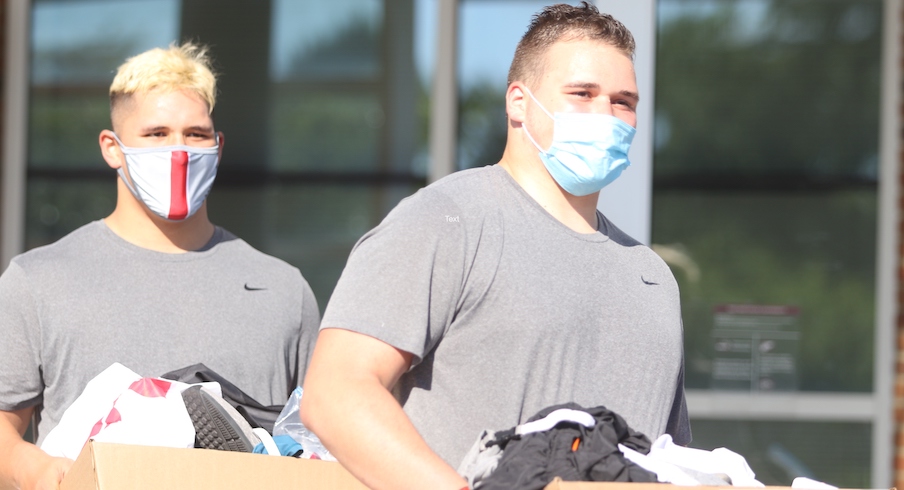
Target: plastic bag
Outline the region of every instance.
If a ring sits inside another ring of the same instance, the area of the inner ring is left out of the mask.
[[[304,390],[300,387],[296,387],[277,419],[274,426],[273,436],[287,435],[291,437],[302,446],[303,450],[301,457],[307,459],[320,459],[330,461],[337,461],[322,444],[317,436],[305,427],[300,418],[300,403]]]

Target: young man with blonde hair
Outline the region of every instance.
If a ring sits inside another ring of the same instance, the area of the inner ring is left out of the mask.
[[[623,170],[636,123],[637,89],[633,65],[634,38],[621,23],[584,2],[584,6],[554,5],[537,14],[518,46],[505,96],[508,119],[507,145],[498,165],[458,172],[425,188],[398,205],[382,223],[358,241],[324,314],[321,330],[304,385],[301,417],[337,459],[371,488],[459,490],[466,481],[454,471],[482,430],[507,430],[549,406],[573,402],[588,408],[605,405],[652,439],[669,432],[680,445],[691,440],[684,398],[682,331],[677,283],[665,263],[652,251],[620,231],[597,210],[598,192]]]
[[[282,405],[301,380],[319,323],[319,312],[312,291],[296,268],[258,251],[208,220],[206,198],[215,177],[224,145],[223,133],[215,131],[212,115],[216,99],[216,81],[204,48],[186,44],[165,49],[153,49],[129,59],[120,67],[110,89],[112,130],[101,131],[98,142],[105,162],[118,173],[116,207],[108,217],[79,228],[57,242],[15,257],[0,279],[0,335],[4,345],[0,363],[0,488],[56,488],[73,461],[49,456],[21,438],[34,414],[38,446],[92,378],[116,361],[144,376],[156,376],[198,363],[203,363],[264,405]]]

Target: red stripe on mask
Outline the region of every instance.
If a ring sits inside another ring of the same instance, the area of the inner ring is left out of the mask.
[[[186,193],[187,174],[189,157],[187,152],[183,151],[173,151],[171,159],[171,195],[170,210],[168,218],[175,220],[184,219],[188,213],[188,205]]]

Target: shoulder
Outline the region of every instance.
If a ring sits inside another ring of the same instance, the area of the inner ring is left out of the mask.
[[[208,248],[220,255],[240,256],[245,260],[280,268],[294,267],[280,259],[265,253],[253,247],[243,239],[238,237],[227,229],[217,226],[217,230],[214,238]]]
[[[657,281],[663,281],[671,284],[675,282],[671,269],[661,254],[661,250],[656,250],[640,242],[623,231],[605,217],[602,213],[597,213],[602,223],[601,228],[608,237],[610,243],[615,246],[609,250],[615,251],[612,260],[622,260],[645,272],[647,278],[655,277]]]
[[[495,165],[459,171],[445,177],[419,190],[412,195],[402,200],[387,216],[386,221],[393,223],[397,221],[413,221],[421,225],[429,224],[444,225],[449,223],[464,222],[464,215],[468,216],[472,222],[474,217],[483,215],[492,210],[498,197],[499,171],[505,171]]]
[[[13,262],[26,271],[37,270],[45,268],[53,269],[63,264],[71,263],[75,260],[84,259],[90,256],[102,256],[104,236],[106,229],[102,221],[94,221],[78,228],[55,242],[32,249],[13,258]]]
[[[500,167],[493,165],[482,167],[462,170],[449,175],[435,182],[420,190],[416,195],[420,194],[423,199],[448,200],[464,206],[477,200],[492,198],[496,194],[493,190],[498,188],[501,176],[500,172],[506,172]]]
[[[219,238],[211,245],[210,250],[217,252],[215,256],[221,261],[242,268],[256,270],[268,274],[276,274],[287,277],[294,277],[301,278],[300,270],[294,266],[281,259],[258,250],[242,239],[225,229],[217,226]]]
[[[597,210],[597,216],[600,224],[599,228],[610,240],[625,247],[636,247],[638,246],[646,248],[643,244],[619,228],[602,213]]]

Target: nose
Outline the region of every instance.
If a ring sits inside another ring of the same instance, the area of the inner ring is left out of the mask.
[[[593,105],[592,110],[593,113],[612,115],[614,115],[611,100],[608,95],[602,95],[597,98]]]

